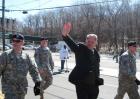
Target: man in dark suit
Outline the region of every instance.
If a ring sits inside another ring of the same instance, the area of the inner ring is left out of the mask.
[[[72,71],[69,76],[69,81],[75,85],[76,87],[77,98],[80,99],[97,99],[99,92],[99,83],[103,83],[103,78],[102,80],[98,77],[100,76],[99,69],[100,57],[96,49],[95,48],[97,44],[97,35],[93,34],[91,34],[87,35],[85,44],[80,43],[78,44],[75,43],[72,39],[69,34],[71,29],[71,23],[66,23],[63,28],[62,35],[63,39],[75,54],[76,64],[75,68]],[[88,77],[90,76],[91,78]]]

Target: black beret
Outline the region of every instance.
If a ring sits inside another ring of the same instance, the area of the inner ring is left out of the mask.
[[[41,37],[40,40],[40,41],[45,40],[49,40],[45,37]]]
[[[13,34],[12,37],[13,40],[14,38],[20,40],[24,40],[24,36],[21,34]]]
[[[128,46],[136,46],[136,41],[129,41],[128,44]]]

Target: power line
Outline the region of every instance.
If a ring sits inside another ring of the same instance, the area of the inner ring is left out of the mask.
[[[9,11],[28,11],[41,10],[54,9],[66,8],[79,6],[86,5],[91,5],[95,4],[106,3],[113,2],[122,1],[120,0],[114,0],[116,1],[112,0],[113,1],[108,1],[96,2],[92,3],[80,4],[67,6],[61,6],[57,7],[45,8],[31,9],[26,9],[22,10],[24,9],[12,10],[9,9]]]
[[[35,1],[35,0],[33,0],[31,1],[25,2],[20,5],[19,5],[15,6],[17,5],[10,5],[17,8],[18,7],[20,10],[21,8],[22,10],[21,6],[27,5],[27,4],[36,3],[32,1]],[[42,1],[40,5],[40,3],[40,1],[41,0],[36,0],[37,2],[39,2],[38,5],[39,3],[39,6],[36,6],[33,8],[40,8],[40,6],[41,5],[45,4],[46,3],[48,3],[52,0],[43,0],[43,3]],[[6,8],[8,8],[10,7],[5,8],[7,9],[7,12],[10,12],[10,10]],[[20,6],[19,8],[18,6]]]
[[[6,8],[13,7],[23,6],[26,5],[31,4],[36,2],[40,2],[40,0],[34,0],[26,2],[20,4],[12,5],[5,6],[8,7]],[[52,0],[46,0],[48,1],[43,0],[45,1],[42,3],[41,1],[41,5],[42,4],[50,2]]]
[[[15,7],[28,4],[36,2],[38,0],[32,0],[30,1],[25,2],[18,4],[14,4],[16,5],[12,4],[14,5],[9,5],[6,7]]]
[[[40,3],[39,1],[39,5],[34,7],[35,8],[36,8],[40,9],[40,5],[41,6],[47,3],[49,3],[53,0],[48,0],[44,2],[42,2]]]

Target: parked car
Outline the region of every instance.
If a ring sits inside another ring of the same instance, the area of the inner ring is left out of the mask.
[[[13,48],[13,45],[11,44],[4,44],[7,46],[11,49]]]
[[[24,47],[23,45],[23,50],[33,50],[34,48],[34,46],[32,45],[25,45]]]
[[[11,48],[5,45],[5,50],[9,50]],[[0,50],[3,50],[3,45],[0,45]]]

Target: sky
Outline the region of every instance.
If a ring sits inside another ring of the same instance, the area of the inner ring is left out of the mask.
[[[17,10],[21,9],[19,10],[34,9],[49,8],[61,6],[67,6],[72,5],[72,0],[5,0],[5,9],[13,10]],[[21,21],[27,16],[30,14],[35,14],[39,12],[38,10],[34,11],[28,11],[28,14],[23,14],[22,11],[15,11],[5,12],[5,17],[8,18],[15,18],[20,21]],[[0,4],[2,4],[2,0],[0,2]]]
[[[63,6],[67,6],[75,4],[76,1],[79,2],[77,1],[81,1],[79,0],[5,0],[5,9],[12,10],[19,10],[19,9],[21,10],[34,9],[49,8]],[[26,17],[31,14],[33,15],[38,13],[40,11],[36,10],[34,11],[28,11],[28,14],[23,14],[22,11],[15,11],[5,12],[5,17],[7,18],[11,18],[15,19],[15,18],[20,21],[23,21],[25,17]],[[91,1],[98,2],[102,0],[82,0],[85,1]],[[140,0],[132,0],[133,2],[140,1]],[[1,8],[2,5],[2,0],[0,2],[1,7],[0,5]],[[0,18],[2,15],[3,14],[0,14]]]

